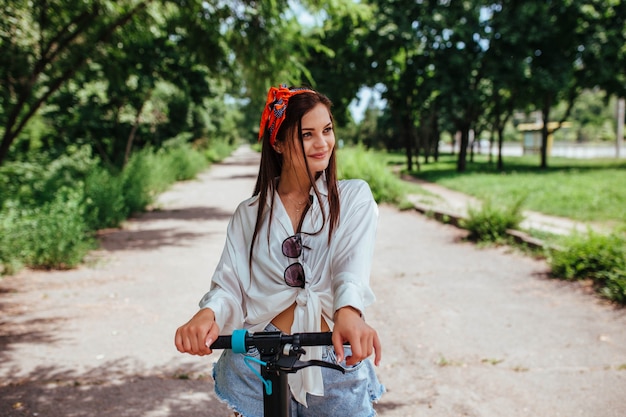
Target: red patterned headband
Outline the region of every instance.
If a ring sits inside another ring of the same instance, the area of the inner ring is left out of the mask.
[[[289,89],[285,85],[281,85],[279,88],[273,87],[270,88],[263,113],[261,118],[259,136],[259,141],[262,139],[266,129],[269,131],[270,137],[270,143],[273,147],[276,141],[276,135],[285,117],[285,113],[288,102],[292,96],[302,93],[314,93],[314,91],[306,88]]]

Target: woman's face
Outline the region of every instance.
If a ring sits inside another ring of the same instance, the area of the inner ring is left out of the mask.
[[[284,167],[290,169],[295,169],[296,173],[305,172],[306,166],[303,159],[306,158],[310,171],[313,176],[318,172],[324,171],[327,167],[335,145],[335,137],[332,123],[328,108],[323,104],[319,103],[303,116],[301,120],[302,134],[302,139],[304,147],[304,158],[303,158],[297,135],[297,130],[295,131],[292,146],[288,146],[284,153]]]

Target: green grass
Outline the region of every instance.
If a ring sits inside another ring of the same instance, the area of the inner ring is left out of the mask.
[[[192,179],[210,164],[207,157],[187,143],[174,140],[159,150],[146,148],[133,154],[122,173],[110,171],[102,165],[87,147],[76,152],[51,161],[5,164],[0,171],[0,274],[14,273],[24,266],[35,268],[70,268],[78,265],[94,246],[93,234],[98,229],[117,226],[131,214],[143,211],[154,201],[155,197],[177,181]]]
[[[369,185],[375,200],[379,203],[388,203],[393,204],[402,209],[408,208],[410,204],[405,197],[409,194],[422,193],[426,193],[426,191],[415,185],[401,180],[388,167],[386,154],[378,152],[369,151],[359,146],[340,149],[337,154],[338,175],[340,179],[356,178],[365,180]]]
[[[475,156],[475,162],[467,162],[467,171],[463,173],[456,173],[456,155],[442,155],[438,163],[422,164],[420,172],[410,172],[414,176],[474,196],[482,200],[488,200],[506,205],[512,204],[523,198],[523,208],[548,214],[565,217],[585,222],[602,222],[614,225],[626,225],[626,161],[599,159],[588,160],[557,158],[548,158],[548,169],[540,170],[538,156],[504,157],[504,172],[497,172],[495,163],[490,164],[485,156]],[[403,162],[404,157],[396,155],[389,158],[390,163]]]
[[[456,155],[443,155],[437,163],[422,164],[420,171],[409,173],[414,176],[475,197],[484,202],[481,210],[470,210],[470,217],[462,223],[478,241],[497,242],[503,240],[503,231],[520,222],[518,209],[527,209],[589,223],[600,223],[611,226],[606,229],[608,233],[598,234],[591,231],[585,234],[576,233],[569,236],[559,236],[532,230],[527,232],[548,244],[547,260],[551,268],[553,277],[571,280],[591,279],[600,296],[626,306],[626,160],[602,159],[585,160],[558,158],[549,158],[547,169],[540,169],[537,156],[509,157],[504,159],[505,170],[498,172],[494,163],[489,163],[486,156],[476,156],[473,162],[468,161],[466,173],[456,173]],[[403,155],[387,155],[387,162],[393,166],[405,163]],[[508,211],[500,207],[511,207]]]

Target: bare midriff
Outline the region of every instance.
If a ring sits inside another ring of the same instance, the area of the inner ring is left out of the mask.
[[[279,314],[272,320],[272,324],[278,328],[278,329],[287,334],[291,334],[291,329],[294,319],[294,314],[296,303],[293,303],[292,305]],[[326,332],[331,331],[324,317],[321,317],[321,331]]]

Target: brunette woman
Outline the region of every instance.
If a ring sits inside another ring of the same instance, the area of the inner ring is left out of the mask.
[[[331,369],[310,367],[289,376],[293,416],[335,416],[367,417],[376,415],[372,405],[385,391],[375,374],[371,359],[377,366],[381,358],[381,345],[377,333],[364,319],[364,311],[375,299],[369,283],[378,216],[378,209],[367,183],[361,180],[337,180],[335,135],[330,99],[309,88],[281,88],[270,88],[262,116],[259,138],[262,142],[261,161],[253,196],[239,204],[229,224],[225,247],[212,279],[210,290],[201,300],[199,313],[176,331],[175,341],[178,351],[198,355],[211,354],[210,344],[219,336],[243,328],[251,332],[277,330],[287,333],[332,331],[333,346],[308,349],[302,360],[323,359],[340,363],[349,370],[344,374]],[[263,391],[259,379],[247,366],[242,355],[225,349],[213,370],[216,394],[243,417],[261,417],[263,413]],[[249,355],[259,355],[254,350]]]

